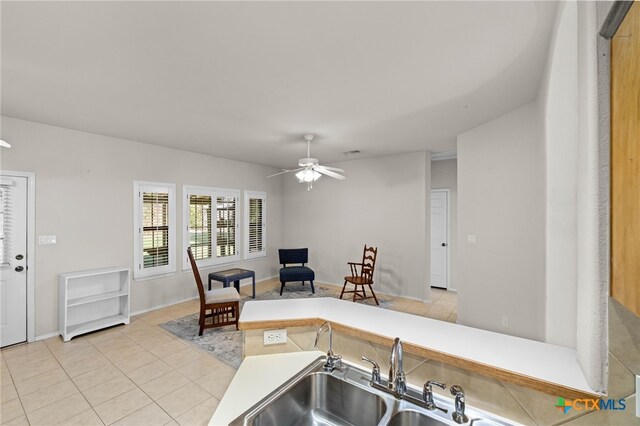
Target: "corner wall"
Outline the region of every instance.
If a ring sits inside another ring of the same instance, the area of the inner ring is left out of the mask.
[[[458,136],[458,266],[458,323],[484,329],[542,341],[545,336],[545,207],[544,147],[537,104],[531,103]],[[507,318],[508,328],[503,327],[503,317]]]
[[[577,255],[578,251],[577,240],[578,117],[577,8],[576,2],[560,2],[553,33],[546,72],[539,94],[539,102],[545,138],[546,163],[545,170],[547,184],[546,193],[546,335],[547,342],[572,348],[576,348]]]
[[[239,262],[232,265],[255,270],[257,280],[277,276],[278,266],[277,248],[281,247],[282,226],[282,185],[280,181],[264,179],[275,169],[254,164],[224,159],[10,118],[2,116],[2,135],[12,142],[12,148],[2,152],[2,170],[35,172],[36,178],[36,235],[57,234],[57,245],[36,245],[35,297],[36,301],[36,337],[56,332],[58,325],[58,273],[113,266],[133,266],[133,180],[176,183],[176,222],[178,229],[176,242],[177,272],[166,276],[131,282],[131,312],[147,310],[198,296],[191,270],[182,271],[182,184],[189,184],[215,187],[265,191],[267,195],[267,258]],[[231,265],[221,265],[215,269],[226,269]],[[205,277],[208,270],[203,268],[201,272]]]
[[[324,176],[310,192],[291,175],[285,175],[280,178],[284,180],[283,223],[283,248],[309,247],[309,264],[315,271],[317,281],[342,285],[349,271],[347,261],[360,262],[364,244],[377,246],[379,250],[374,279],[376,291],[423,300],[429,298],[430,294],[427,282],[430,274],[428,236],[430,215],[425,215],[425,211],[430,211],[430,197],[425,196],[431,189],[430,152],[413,153],[341,162],[334,165],[344,169],[347,179],[341,182]]]

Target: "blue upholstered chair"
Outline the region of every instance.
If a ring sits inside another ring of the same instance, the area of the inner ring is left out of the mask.
[[[281,296],[286,282],[294,282],[301,281],[304,286],[304,281],[309,281],[311,286],[312,293],[315,293],[313,282],[315,278],[314,271],[305,265],[308,261],[308,248],[300,248],[296,249],[279,249],[279,257],[282,267],[279,272],[281,285],[280,294]],[[290,264],[301,264],[301,266],[287,266]]]

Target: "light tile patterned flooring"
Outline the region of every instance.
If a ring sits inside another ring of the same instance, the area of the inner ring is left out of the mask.
[[[183,341],[161,328],[159,324],[197,312],[199,308],[198,302],[193,300],[133,317],[131,324],[77,337],[66,343],[59,337],[33,343],[2,349],[0,358],[1,386],[0,424],[6,425],[49,425],[56,424],[89,426],[94,425],[207,425],[236,371],[211,355]],[[391,301],[391,309],[434,318],[455,322],[457,297],[455,293],[432,289],[432,303],[428,304],[403,298],[382,297]],[[277,280],[269,280],[257,284],[257,296],[279,286]],[[249,287],[243,287],[241,292],[248,295]]]

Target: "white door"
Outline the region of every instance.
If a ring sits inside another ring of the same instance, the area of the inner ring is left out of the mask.
[[[0,338],[0,346],[5,346],[27,341],[27,194],[27,177],[22,177],[2,175],[0,179]]]
[[[433,190],[431,193],[431,280],[430,285],[433,287],[448,288],[448,192],[441,190]]]

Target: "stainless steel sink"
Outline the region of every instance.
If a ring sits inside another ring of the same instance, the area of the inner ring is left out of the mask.
[[[408,410],[398,412],[392,416],[387,426],[447,426],[450,424],[417,411]]]
[[[401,399],[372,387],[369,381],[371,373],[358,367],[348,364],[343,369],[330,372],[323,371],[324,357],[320,357],[281,386],[230,423],[230,425],[283,426],[347,425],[368,426],[378,425],[403,426],[421,425],[430,426],[459,426],[450,418],[454,408],[451,399],[433,395],[438,407],[448,410],[448,414],[440,410],[430,411],[418,404],[422,396],[420,389],[409,386],[406,392],[416,403]],[[519,424],[467,406],[467,412],[472,425],[506,426]]]
[[[328,374],[318,373],[312,373],[304,378],[265,407],[255,418],[252,424],[266,426],[321,425],[377,425],[386,412],[386,404],[382,397]]]

